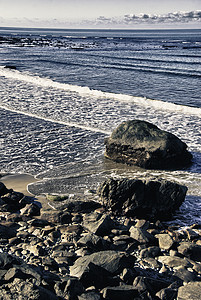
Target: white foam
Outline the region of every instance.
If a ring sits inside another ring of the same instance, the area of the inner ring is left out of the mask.
[[[1,66],[0,69],[0,76],[13,79],[27,82],[39,86],[48,87],[74,92],[84,96],[92,96],[98,98],[109,98],[118,101],[131,103],[135,103],[139,105],[142,105],[146,107],[151,107],[158,110],[177,112],[178,113],[192,115],[201,116],[201,108],[192,107],[188,106],[180,105],[172,103],[159,100],[155,100],[149,99],[145,97],[138,97],[122,94],[118,94],[106,92],[103,92],[99,90],[95,90],[88,88],[90,87],[85,87],[63,83],[56,82],[50,79],[24,73],[17,70],[13,70],[7,69]]]
[[[44,117],[37,114],[37,115],[32,113],[16,110],[6,106],[0,105],[0,108],[3,109],[16,113],[32,117],[39,119],[41,119],[50,122],[59,124],[64,125],[71,127],[79,128],[85,130],[93,132],[102,133],[108,135],[112,134],[111,133],[110,131],[102,130],[101,129],[92,127],[86,126],[79,124],[71,122],[60,121],[58,120],[47,118]]]

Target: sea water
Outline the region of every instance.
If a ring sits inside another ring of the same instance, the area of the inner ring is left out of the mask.
[[[34,193],[83,193],[90,189],[95,189],[107,176],[136,178],[157,177],[175,181],[188,187],[188,192],[185,202],[174,218],[183,225],[200,222],[201,210],[201,69],[201,30],[163,30],[159,31],[109,30],[67,30],[0,28],[0,97],[1,131],[0,140],[1,154],[0,172],[29,173],[41,180],[29,186],[29,190]],[[193,154],[193,163],[191,167],[176,171],[165,171],[147,170],[114,163],[104,159],[104,140],[122,121],[137,119],[148,121],[174,134],[187,143],[189,151]],[[7,65],[16,67],[16,69],[3,68]]]

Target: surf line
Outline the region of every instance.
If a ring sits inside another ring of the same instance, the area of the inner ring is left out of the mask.
[[[110,131],[102,130],[98,128],[95,128],[78,124],[69,122],[56,120],[52,119],[37,115],[33,114],[28,112],[20,111],[7,107],[0,105],[0,108],[11,112],[27,116],[42,120],[53,123],[55,123],[71,127],[73,127],[89,131],[97,133],[101,133],[105,135],[110,135],[111,133]]]
[[[200,117],[201,113],[201,108],[182,105],[177,104],[165,101],[158,100],[154,99],[150,99],[145,97],[138,97],[130,95],[122,94],[117,94],[109,92],[105,92],[98,90],[88,88],[90,87],[82,86],[72,85],[64,83],[60,83],[52,80],[48,78],[44,78],[37,76],[25,74],[17,70],[8,70],[0,66],[0,76],[4,76],[4,77],[22,81],[26,82],[43,87],[48,87],[77,93],[82,96],[92,96],[98,98],[107,98],[112,99],[116,101],[131,103],[135,103],[138,105],[146,107],[151,107],[154,109],[164,111],[170,111],[175,113],[195,115]],[[100,129],[99,132],[103,132]],[[70,123],[67,125],[71,126]]]

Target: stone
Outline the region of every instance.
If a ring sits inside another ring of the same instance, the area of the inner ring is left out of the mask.
[[[83,273],[87,265],[92,262],[93,263],[105,269],[114,275],[119,274],[123,271],[124,268],[128,267],[132,267],[136,259],[134,256],[126,254],[127,253],[117,251],[109,250],[105,251],[102,251],[94,253],[93,254],[78,258],[75,262],[75,264],[71,267],[70,268],[70,272],[71,276],[73,276],[80,277]]]
[[[102,300],[102,298],[100,294],[94,291],[87,291],[84,293],[79,296],[78,295],[78,300]]]
[[[104,215],[97,213],[92,213],[84,216],[83,221],[83,227],[87,229],[89,231],[97,235],[102,236],[110,234],[111,230],[112,229],[116,226],[115,225],[113,221],[108,215]]]
[[[164,288],[168,287],[170,283],[169,281],[160,280],[148,277],[138,276],[134,279],[133,286],[141,293],[147,291],[153,296],[159,291]]]
[[[192,264],[186,259],[184,259],[179,257],[173,256],[175,257],[167,256],[159,256],[158,259],[158,261],[168,266],[169,267],[173,268],[181,266],[186,268],[191,267],[192,267]]]
[[[109,242],[105,240],[101,237],[91,233],[88,234],[82,237],[77,241],[77,245],[82,247],[85,246],[93,251],[109,250],[112,246],[113,245]]]
[[[97,265],[93,263],[89,263],[85,268],[82,274],[79,278],[80,281],[86,289],[92,285],[97,289],[101,289],[105,287],[106,286],[115,286],[119,285],[119,279],[117,278],[112,278],[112,274],[108,271],[102,267]]]
[[[34,203],[30,203],[32,204],[28,204],[22,209],[20,211],[22,215],[33,216],[39,216],[40,214],[40,207],[36,204]]]
[[[184,286],[180,287],[179,286],[177,300],[196,300],[201,299],[201,282],[190,282]]]
[[[165,289],[161,289],[157,294],[156,292],[156,297],[157,297],[162,300],[176,299],[177,295],[177,291],[171,288],[163,288]]]
[[[103,298],[105,299],[116,300],[135,299],[139,299],[137,298],[138,296],[140,300],[141,299],[140,295],[137,289],[131,285],[121,285],[123,286],[112,287],[108,287],[104,288],[101,292],[103,294]]]
[[[159,247],[163,250],[171,250],[169,249],[173,246],[174,242],[173,238],[168,234],[164,234],[166,233],[162,234],[159,234],[155,236],[158,238],[159,242]]]
[[[185,282],[188,282],[195,281],[196,277],[195,273],[193,272],[188,271],[187,269],[181,266],[177,268],[176,269],[174,273],[174,277],[175,276]]]
[[[158,220],[166,220],[170,219],[173,214],[180,206],[184,200],[187,192],[187,187],[180,185],[176,183],[160,179],[149,179],[145,180],[135,179],[117,179],[109,178],[102,183],[98,188],[97,193],[99,196],[102,203],[107,209],[111,209],[114,214],[119,215],[124,215],[132,217],[136,217],[150,219],[155,221]]]
[[[5,183],[0,182],[0,196],[2,196],[8,193],[9,193],[9,191],[4,184]]]
[[[156,246],[151,246],[153,247],[149,247],[141,250],[140,253],[140,258],[155,258],[155,257],[160,255],[161,253],[161,252],[160,248]]]
[[[156,240],[153,235],[152,235],[145,230],[132,226],[129,231],[130,231],[130,237],[131,237],[135,240],[139,242],[141,244],[153,244],[157,241]]]
[[[179,246],[178,247],[178,252],[186,257],[188,257],[190,259],[201,262],[201,245],[197,245],[191,242],[180,242]]]
[[[130,121],[126,121],[119,125],[112,133],[110,137],[105,139],[105,144],[106,148],[105,153],[105,157],[114,160],[114,161],[129,164],[133,164],[146,169],[176,169],[191,164],[192,156],[187,150],[187,145],[174,135],[160,129],[156,126],[145,121],[137,120],[132,120]]]

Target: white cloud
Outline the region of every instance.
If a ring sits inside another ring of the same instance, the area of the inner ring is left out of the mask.
[[[165,27],[169,27],[181,25],[186,25],[186,26],[195,24],[199,28],[201,24],[201,11],[191,11],[189,12],[176,12],[164,14],[128,14],[121,17],[116,17],[108,18],[110,17],[101,16],[95,19],[87,19],[79,21],[72,21],[68,19],[49,19],[33,18],[35,19],[27,18],[16,18],[8,19],[0,17],[0,26],[6,26],[29,27],[40,27],[63,28],[137,28],[141,27],[144,28]]]

